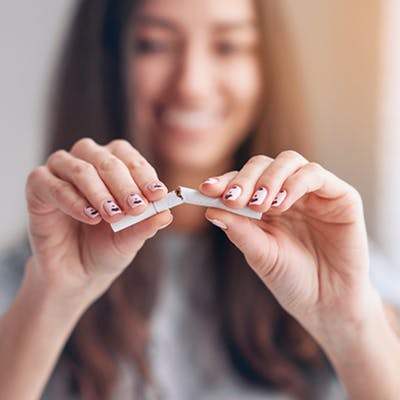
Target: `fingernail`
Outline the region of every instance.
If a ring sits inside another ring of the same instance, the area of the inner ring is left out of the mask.
[[[123,213],[122,212],[121,210],[114,201],[110,200],[106,200],[103,204],[103,207],[109,216],[112,216]]]
[[[224,230],[227,230],[227,226],[222,222],[218,220],[214,219],[210,220],[209,220],[212,224]]]
[[[282,204],[282,203],[286,197],[287,193],[286,190],[281,190],[274,199],[272,203],[273,208],[274,207],[277,207]]]
[[[239,186],[235,185],[234,187],[233,185],[225,195],[224,198],[226,200],[230,200],[232,201],[237,199],[240,195],[242,191],[242,190]]]
[[[210,178],[206,179],[204,182],[203,180],[203,184],[214,184],[218,183],[218,179],[216,178]]]
[[[254,193],[250,201],[249,200],[249,204],[254,205],[261,205],[267,196],[267,189],[263,187],[259,187]]]
[[[165,187],[165,185],[160,182],[156,181],[158,182],[153,182],[147,185],[148,189],[153,192],[160,190],[163,190]]]
[[[96,218],[99,214],[99,213],[96,209],[91,206],[86,206],[84,210],[85,214],[91,218]]]
[[[135,208],[141,205],[145,204],[145,203],[141,196],[137,194],[130,194],[127,199],[128,203],[131,208]]]
[[[170,225],[173,219],[171,216],[171,219],[166,223],[162,225],[158,228],[159,230],[165,228]]]

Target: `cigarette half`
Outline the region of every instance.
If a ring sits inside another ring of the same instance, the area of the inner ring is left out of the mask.
[[[141,214],[136,216],[128,215],[123,218],[115,223],[111,223],[111,226],[114,232],[117,232],[126,228],[142,221],[163,211],[174,207],[184,203],[183,199],[176,195],[175,190],[167,194],[164,198],[158,201],[149,203],[148,208]]]
[[[147,209],[141,214],[137,216],[128,215],[117,222],[111,224],[113,231],[117,232],[144,220],[167,209],[170,209],[181,204],[190,204],[194,205],[221,209],[240,215],[255,219],[261,219],[262,213],[254,211],[248,207],[245,207],[241,209],[233,209],[228,207],[218,198],[209,197],[202,194],[196,190],[184,187],[178,187],[173,191],[168,193],[166,197],[158,201],[150,203]]]
[[[220,198],[216,198],[207,196],[202,194],[196,190],[184,187],[179,187],[180,193],[184,200],[184,203],[212,208],[216,208],[221,209],[240,215],[246,216],[250,218],[257,219],[261,219],[262,213],[254,211],[248,207],[245,207],[241,209],[233,209],[228,207],[222,202]]]

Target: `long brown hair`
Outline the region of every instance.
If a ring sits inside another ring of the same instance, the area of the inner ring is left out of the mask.
[[[210,278],[216,282],[221,332],[233,363],[238,373],[256,383],[289,392],[300,398],[313,398],[309,375],[322,364],[323,356],[317,345],[299,324],[281,308],[265,286],[247,265],[242,255],[219,230],[212,230],[214,241],[215,267]],[[122,37],[138,2],[133,0],[81,0],[76,10],[58,72],[56,85],[52,96],[51,117],[49,128],[49,153],[60,148],[68,149],[78,138],[90,136],[100,143],[106,143],[112,139],[128,137],[125,97],[122,73]],[[154,256],[154,240],[147,243],[135,260],[100,299],[88,309],[75,328],[62,354],[61,362],[68,366],[72,380],[71,388],[79,393],[84,400],[109,399],[118,375],[118,363],[121,358],[132,360],[143,382],[151,382],[151,371],[147,355],[149,339],[149,319],[156,302],[162,267]],[[260,0],[256,2],[261,18],[264,43],[264,62],[266,66],[265,93],[261,122],[237,154],[237,168],[254,153],[276,154],[288,147],[306,153],[304,133],[307,129],[294,57],[277,0]]]

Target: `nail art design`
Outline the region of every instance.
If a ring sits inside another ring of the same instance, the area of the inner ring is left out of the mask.
[[[96,218],[99,214],[97,210],[91,206],[86,206],[84,210],[85,214],[91,218]]]
[[[254,193],[249,203],[249,204],[254,205],[261,205],[267,196],[267,189],[263,187],[259,187]]]
[[[210,178],[206,179],[203,183],[204,184],[216,184],[218,181],[218,179],[214,178]]]
[[[282,204],[282,203],[286,197],[287,193],[286,190],[281,190],[276,196],[273,201],[272,204],[273,207],[277,207]]]
[[[227,228],[227,226],[222,222],[218,220],[212,219],[213,220],[209,220],[212,224],[224,230],[228,229]]]
[[[242,190],[239,186],[235,185],[236,186],[232,186],[229,191],[225,194],[224,199],[233,201],[237,199],[240,195],[242,191]]]
[[[145,203],[141,196],[137,194],[130,194],[128,197],[127,201],[131,208],[135,208],[141,205],[145,204]]]
[[[110,200],[108,200],[103,203],[103,206],[105,210],[109,215],[109,216],[113,216],[121,213],[121,209],[118,207],[116,203]]]
[[[153,192],[157,191],[158,190],[162,190],[166,187],[160,182],[153,182],[148,185],[148,189]]]

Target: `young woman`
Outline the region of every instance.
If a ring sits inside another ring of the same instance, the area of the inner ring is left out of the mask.
[[[165,399],[226,399],[341,398],[335,390],[335,371],[351,399],[395,399],[399,397],[400,343],[379,295],[369,280],[368,244],[360,196],[354,188],[308,158],[304,121],[292,63],[280,23],[277,2],[242,0],[142,0],[97,1],[83,0],[79,5],[63,59],[51,136],[51,153],[46,162],[31,173],[26,186],[31,252],[20,290],[0,322],[0,398],[33,400],[41,396],[49,380],[46,395],[59,399]],[[163,212],[116,234],[109,226],[127,214],[137,215],[179,185],[194,187],[235,209],[248,206],[264,214],[260,222],[225,211],[186,206]]]

